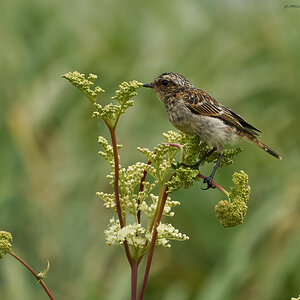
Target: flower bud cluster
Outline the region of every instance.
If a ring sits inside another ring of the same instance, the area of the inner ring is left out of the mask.
[[[143,85],[141,82],[135,81],[125,82],[119,85],[120,89],[121,90],[117,90],[115,96],[112,97],[112,99],[118,101],[119,105],[114,104],[110,103],[103,107],[99,104],[95,103],[96,110],[93,114],[93,117],[101,118],[108,124],[110,128],[114,127],[120,115],[124,113],[126,109],[134,105],[134,101],[130,99],[137,95],[136,89]]]
[[[78,73],[80,72],[74,71],[76,72],[69,72],[61,76],[66,79],[72,83],[72,84],[78,88],[88,97],[91,102],[95,103],[97,98],[99,94],[104,92],[105,91],[101,88],[102,87],[96,86],[93,91],[90,87],[94,85],[94,81],[97,79],[97,75],[90,73],[87,79],[86,79],[84,74]]]
[[[125,110],[121,112],[124,113],[126,109],[134,104],[134,101],[130,99],[137,95],[136,89],[142,86],[143,85],[142,83],[135,80],[132,81],[128,82],[124,82],[119,85],[120,90],[117,90],[115,96],[112,97],[113,100],[117,100],[121,105],[123,110]]]
[[[234,173],[232,178],[234,185],[231,189],[229,196],[229,201],[227,200],[220,201],[215,207],[216,215],[220,222],[224,227],[233,227],[243,223],[246,213],[248,208],[246,204],[250,196],[250,186],[248,186],[248,176],[243,170],[238,173]]]
[[[174,228],[171,224],[168,224],[160,223],[158,227],[157,228],[157,234],[158,232],[156,244],[161,245],[165,247],[170,247],[172,246],[168,243],[170,239],[171,240],[184,241],[189,239],[189,237],[187,235],[180,233],[178,229]]]
[[[167,133],[163,133],[163,135],[168,143],[177,143],[182,144],[182,141],[183,133],[179,132],[169,131]]]
[[[161,143],[163,144],[159,144],[154,148],[153,152],[147,148],[142,148],[138,147],[137,150],[144,154],[151,163],[151,165],[155,167],[156,172],[155,174],[151,174],[154,178],[160,182],[165,181],[166,176],[173,170],[172,165],[175,161],[174,156],[181,150],[176,147],[173,147],[165,143]]]
[[[11,252],[11,248],[12,236],[9,232],[4,231],[0,231],[0,259],[3,258],[4,255],[10,252]]]
[[[112,146],[108,144],[108,142],[103,136],[99,136],[98,139],[98,143],[102,146],[104,151],[100,151],[98,152],[113,168],[114,164],[114,162],[113,147]],[[121,145],[117,145],[117,148],[120,149],[124,146]]]
[[[97,192],[96,195],[101,199],[104,201],[104,207],[110,209],[116,210],[115,194],[110,194],[101,192]]]
[[[143,183],[144,190],[139,192],[140,184],[141,180],[144,175],[144,171],[147,171],[150,175],[155,173],[156,171],[154,167],[150,165],[141,162],[137,162],[136,164],[130,166],[126,169],[124,168],[120,169],[119,178],[119,183],[120,199],[122,207],[125,211],[126,209],[128,213],[136,215],[138,210],[140,208],[139,204],[143,203],[147,199],[150,192],[156,187],[157,181],[151,183],[147,182]]]

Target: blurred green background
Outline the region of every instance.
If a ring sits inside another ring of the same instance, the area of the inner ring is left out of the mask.
[[[207,1],[187,0],[151,1],[77,0],[55,1],[0,1],[0,65],[1,71],[0,96],[0,230],[10,231],[14,236],[13,250],[39,271],[50,259],[51,265],[46,282],[56,299],[129,300],[130,277],[129,268],[122,248],[105,246],[104,233],[112,212],[104,209],[102,203],[94,194],[98,191],[112,191],[105,177],[109,169],[98,153],[97,135],[107,136],[107,130],[101,122],[91,119],[93,108],[79,91],[59,76],[69,71],[99,74],[98,83],[107,91],[103,99],[109,100],[120,82],[134,79],[149,83],[160,73],[170,71],[181,73],[187,77],[198,87],[206,91],[263,131],[262,140],[281,155],[283,160],[279,161],[250,144],[242,144],[244,150],[230,167],[218,170],[215,181],[227,188],[231,186],[231,174],[242,169],[249,175],[252,190],[248,211],[244,224],[232,229],[224,229],[215,218],[214,206],[225,197],[217,190],[201,191],[202,183],[174,194],[172,199],[181,201],[174,218],[168,221],[191,237],[186,243],[172,242],[172,249],[156,249],[145,299],[184,300],[278,300],[289,299],[300,294],[300,152],[299,118],[300,104],[300,8],[283,8],[287,4],[300,4],[295,1],[243,1],[231,0]],[[125,145],[120,154],[123,167],[143,157],[135,150],[137,146],[152,148],[163,140],[162,133],[172,129],[163,106],[150,90],[140,89],[134,105],[121,119],[118,130],[118,142]],[[9,255],[0,261],[0,300],[48,299],[28,271]],[[209,174],[211,166],[202,173]]]

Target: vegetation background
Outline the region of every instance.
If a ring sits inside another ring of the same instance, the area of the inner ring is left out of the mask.
[[[91,72],[99,75],[98,83],[107,91],[101,99],[110,99],[120,82],[134,79],[149,83],[161,72],[172,71],[184,74],[198,87],[207,91],[221,102],[246,118],[249,122],[263,131],[262,140],[281,154],[284,160],[278,161],[252,145],[242,144],[245,151],[238,156],[232,166],[218,170],[215,181],[228,189],[232,173],[241,169],[248,173],[252,190],[248,212],[244,224],[232,229],[224,229],[215,218],[214,205],[225,197],[217,190],[202,191],[200,182],[191,188],[174,194],[173,199],[182,203],[171,223],[190,236],[190,240],[184,243],[174,242],[171,249],[156,249],[149,283],[145,299],[184,300],[278,300],[289,299],[300,294],[300,158],[299,84],[300,74],[300,8],[284,8],[285,5],[300,4],[296,1],[179,0],[125,1],[108,0],[24,1],[0,1],[0,67],[1,71],[0,96],[0,229],[10,231],[14,237],[13,250],[39,271],[50,259],[51,267],[46,281],[56,299],[120,300],[129,299],[130,274],[129,267],[122,248],[105,246],[104,231],[112,212],[104,209],[101,202],[95,195],[96,191],[112,191],[105,177],[110,168],[97,153],[100,147],[97,143],[97,135],[107,136],[107,131],[103,124],[91,119],[92,107],[80,92],[59,76],[63,73],[76,70],[87,74]],[[134,149],[138,146],[152,148],[163,140],[162,133],[172,129],[163,106],[151,91],[141,88],[133,106],[122,118],[118,130],[119,143],[124,145],[121,154],[121,162],[124,166],[144,158]],[[0,300],[46,299],[44,293],[33,277],[18,262],[7,256],[0,263]],[[208,174],[211,169],[204,169],[203,173]]]

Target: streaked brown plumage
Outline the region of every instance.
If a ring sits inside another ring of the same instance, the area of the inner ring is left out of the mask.
[[[217,149],[220,155],[211,175],[204,180],[208,185],[208,188],[213,187],[211,182],[224,152],[224,144],[228,143],[232,143],[241,138],[255,144],[278,159],[282,159],[277,153],[261,142],[258,138],[260,130],[254,127],[247,122],[240,116],[221,104],[207,93],[194,87],[186,78],[179,74],[175,73],[163,73],[156,78],[151,84],[144,84],[144,87],[152,88],[160,99],[165,105],[171,123],[178,129],[189,135],[199,135],[201,139],[213,148],[205,157],[201,159],[197,165]]]

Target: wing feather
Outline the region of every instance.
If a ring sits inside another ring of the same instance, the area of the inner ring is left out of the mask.
[[[187,94],[186,90],[181,96],[184,98],[186,106],[192,113],[221,119],[226,123],[228,123],[238,128],[246,131],[252,134],[256,135],[261,131],[254,127],[243,119],[242,117],[235,113],[231,110],[222,105],[213,98],[210,95],[203,91],[198,89],[191,89]]]

